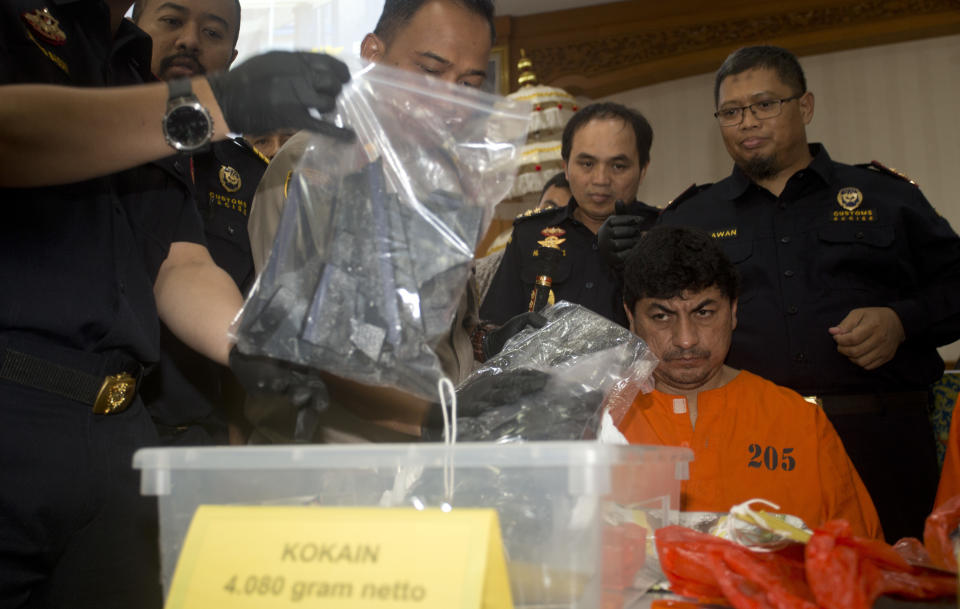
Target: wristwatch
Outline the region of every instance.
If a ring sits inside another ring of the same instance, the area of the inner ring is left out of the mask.
[[[213,122],[209,112],[192,92],[190,81],[186,79],[175,79],[168,82],[169,95],[166,112],[162,121],[163,133],[168,144],[178,151],[185,152],[194,152],[205,148],[213,136]]]

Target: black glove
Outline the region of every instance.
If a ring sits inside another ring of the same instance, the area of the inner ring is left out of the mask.
[[[283,443],[311,441],[319,421],[318,416],[329,406],[329,397],[326,386],[316,370],[269,357],[243,354],[234,345],[229,356],[230,368],[247,393],[244,409],[244,414],[254,428],[251,438],[251,443]]]
[[[629,252],[642,236],[644,231],[643,227],[650,221],[643,216],[629,214],[625,204],[618,200],[615,204],[615,212],[604,221],[597,234],[599,250],[608,264],[617,271],[622,270]]]
[[[311,108],[322,114],[334,110],[336,98],[343,84],[350,80],[348,67],[336,58],[317,53],[273,51],[253,57],[231,70],[208,75],[207,79],[231,131],[243,133],[264,133],[281,129],[306,129],[343,139],[353,138],[353,131],[340,128],[311,114]]]
[[[547,323],[547,319],[538,312],[525,312],[509,319],[500,327],[489,331],[483,338],[483,354],[485,359],[489,359],[499,353],[509,339],[528,327],[533,328],[541,328]]]

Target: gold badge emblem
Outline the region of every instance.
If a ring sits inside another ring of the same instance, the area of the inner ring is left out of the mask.
[[[565,242],[565,239],[560,238],[565,235],[565,230],[558,227],[549,227],[542,230],[541,234],[546,238],[538,242],[541,246],[554,249],[560,249],[560,245]]]
[[[840,189],[837,195],[837,201],[841,207],[849,211],[854,210],[860,206],[863,201],[863,196],[861,191],[855,187],[847,187]]]
[[[221,185],[228,193],[233,193],[239,190],[242,186],[242,181],[240,175],[237,170],[229,166],[222,165],[218,174]]]
[[[60,27],[57,19],[50,13],[48,9],[45,8],[23,13],[22,17],[27,24],[42,38],[48,43],[56,45],[63,45],[66,41],[66,35]]]

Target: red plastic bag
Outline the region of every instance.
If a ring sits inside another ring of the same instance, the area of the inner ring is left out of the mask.
[[[951,596],[956,593],[957,581],[953,576],[933,574],[911,566],[890,546],[882,542],[852,536],[850,524],[841,520],[829,521],[817,529],[805,548],[805,568],[807,581],[819,606],[825,609],[869,609],[881,594],[891,594],[919,600]]]
[[[738,609],[868,609],[880,595],[888,594],[922,601],[956,594],[957,578],[911,566],[894,548],[880,541],[853,536],[849,523],[837,519],[820,526],[803,549],[803,561],[790,555],[799,545],[774,553],[758,553],[729,541],[682,527],[675,526],[658,529],[655,534],[661,566],[675,593],[709,602],[725,599]]]
[[[672,590],[678,594],[712,602],[725,598],[738,609],[816,609],[812,594],[803,580],[804,570],[802,562],[788,557],[782,553],[757,553],[727,540],[679,526],[672,526],[656,530],[657,547],[662,569],[671,583]]]
[[[793,609],[816,609],[812,593],[804,580],[804,566],[802,561],[790,559],[780,554],[772,553],[755,553],[741,546],[724,549],[722,556],[726,568],[725,577],[719,577],[718,580],[725,595],[738,609],[764,609],[768,608]]]
[[[605,528],[602,535],[603,545],[603,585],[605,589],[622,591],[630,588],[633,584],[636,573],[644,566],[646,555],[646,549],[647,529],[633,523],[625,523],[618,526]]]
[[[931,559],[928,551],[920,541],[913,537],[900,538],[893,547],[895,551],[905,559],[910,565],[931,568],[937,568]]]
[[[924,544],[929,553],[931,560],[936,567],[956,573],[958,568],[953,542],[951,536],[956,534],[960,523],[960,494],[946,501],[932,512],[925,522],[924,535]]]
[[[711,566],[706,560],[711,552],[718,551],[731,542],[681,526],[667,526],[655,531],[656,546],[662,570],[670,582],[672,591],[680,595],[692,597],[707,601],[720,601],[725,598]]]

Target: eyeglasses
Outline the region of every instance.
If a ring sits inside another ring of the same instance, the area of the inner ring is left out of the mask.
[[[787,98],[761,101],[746,106],[725,108],[721,109],[713,114],[721,126],[735,126],[740,124],[743,120],[745,110],[749,109],[755,118],[762,120],[773,118],[780,115],[782,111],[782,104],[794,100],[799,99],[804,93]]]

